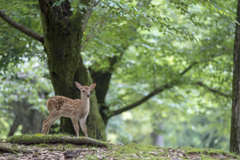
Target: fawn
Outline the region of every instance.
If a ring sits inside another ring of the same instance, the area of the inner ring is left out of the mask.
[[[75,99],[75,100],[62,96],[56,96],[49,98],[46,104],[49,114],[48,118],[43,122],[43,126],[42,131],[43,135],[48,133],[49,129],[54,122],[61,117],[67,117],[71,118],[77,137],[79,137],[79,129],[78,120],[79,120],[81,128],[85,135],[85,137],[88,137],[86,123],[86,119],[89,113],[90,109],[90,103],[89,99],[90,95],[90,91],[94,89],[96,87],[96,83],[91,84],[93,85],[87,86],[83,86],[75,81],[76,86],[81,92],[81,100],[79,99]]]

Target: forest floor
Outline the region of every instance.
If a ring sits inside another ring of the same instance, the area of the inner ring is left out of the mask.
[[[84,160],[82,159],[91,160],[105,160],[144,159],[151,159],[160,160],[164,159],[175,160],[183,160],[187,159],[194,160],[207,160],[216,159],[220,160],[231,159],[240,159],[240,157],[230,153],[218,150],[209,149],[187,148],[163,148],[156,146],[147,145],[131,144],[124,145],[122,144],[115,145],[108,142],[106,147],[100,147],[88,145],[66,144],[68,143],[63,144],[59,143],[53,144],[48,144],[44,143],[27,145],[25,144],[9,143],[8,141],[0,142],[0,160],[10,159],[15,160],[15,159],[24,160],[61,160],[78,160],[76,159]],[[20,149],[10,153],[12,151],[3,150],[5,148],[11,148]]]

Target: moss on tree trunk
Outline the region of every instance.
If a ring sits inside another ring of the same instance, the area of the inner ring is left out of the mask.
[[[41,15],[44,34],[44,45],[48,60],[47,59],[52,84],[56,95],[60,95],[68,97],[74,99],[80,99],[80,94],[79,90],[75,86],[74,81],[76,81],[83,85],[91,85],[91,80],[88,75],[88,71],[84,65],[80,52],[81,48],[83,34],[82,29],[82,22],[84,15],[79,13],[73,14],[70,10],[71,7],[69,1],[64,1],[61,5],[56,7],[51,7],[54,1],[48,0],[50,1],[39,0],[41,11]],[[97,102],[95,96],[95,92],[93,92],[90,99],[91,103],[91,107],[89,115],[87,120],[88,132],[89,136],[93,138],[106,139],[105,132],[105,126],[98,111]],[[61,132],[67,133],[75,135],[75,132],[71,120],[68,118],[61,118]]]

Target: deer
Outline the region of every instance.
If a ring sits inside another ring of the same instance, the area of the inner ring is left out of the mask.
[[[80,90],[81,94],[81,99],[72,99],[62,96],[55,96],[48,99],[46,105],[49,112],[49,116],[48,117],[43,123],[42,133],[46,135],[48,132],[52,124],[57,120],[62,117],[66,117],[71,118],[76,134],[77,137],[79,137],[79,129],[78,120],[80,123],[81,128],[84,133],[85,137],[89,138],[88,137],[87,131],[86,120],[90,110],[90,99],[89,101],[90,95],[90,91],[94,89],[96,87],[96,83],[94,83],[89,86],[83,86],[77,82],[75,82],[76,87]]]

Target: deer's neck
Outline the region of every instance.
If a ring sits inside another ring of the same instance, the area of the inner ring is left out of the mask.
[[[87,95],[82,95],[81,98],[81,100],[83,107],[89,109],[90,105],[89,97],[88,99],[86,96]]]

